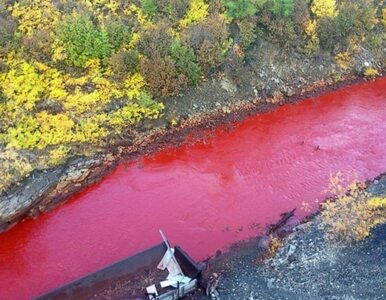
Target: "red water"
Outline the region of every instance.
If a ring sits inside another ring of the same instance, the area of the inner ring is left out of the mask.
[[[153,156],[120,166],[99,184],[87,189],[54,211],[22,223],[0,237],[0,299],[28,299],[122,258],[142,250],[161,241],[157,229],[162,228],[172,243],[182,245],[195,259],[201,259],[235,242],[262,232],[266,224],[275,222],[281,213],[296,208],[299,218],[308,212],[300,208],[303,201],[309,203],[311,211],[317,207],[315,199],[322,199],[321,192],[327,185],[330,175],[338,171],[355,172],[360,179],[369,179],[386,170],[386,78],[377,81],[358,85],[293,105],[283,106],[275,112],[254,117],[235,125],[232,131],[217,130],[214,137],[206,142],[163,151]]]

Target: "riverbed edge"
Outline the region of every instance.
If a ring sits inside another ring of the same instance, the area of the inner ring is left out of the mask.
[[[104,177],[112,172],[118,164],[124,161],[133,160],[143,155],[150,155],[171,145],[177,146],[187,142],[186,138],[197,132],[198,135],[190,139],[190,143],[206,137],[206,133],[220,126],[229,125],[235,122],[239,122],[248,117],[273,111],[284,104],[294,104],[319,95],[366,81],[367,79],[362,76],[349,75],[343,80],[336,82],[331,79],[317,81],[305,88],[295,90],[293,96],[275,96],[264,98],[249,98],[230,104],[220,106],[216,109],[194,115],[182,121],[176,127],[170,126],[157,128],[138,132],[134,140],[109,149],[104,153],[100,153],[90,157],[76,157],[55,168],[41,171],[35,171],[27,178],[11,188],[0,196],[0,233],[8,230],[26,218],[35,218],[40,214],[51,210],[65,202],[72,196],[89,186],[98,182]],[[385,73],[383,69],[379,77],[384,77]]]
[[[341,270],[344,274],[345,262],[341,256],[337,255],[336,262],[325,264],[323,260],[329,260],[329,256],[325,252],[329,250],[339,253],[343,251],[349,257],[348,262],[357,267],[345,280],[351,285],[356,280],[365,285],[377,279],[368,275],[363,268],[361,255],[370,255],[370,260],[377,262],[377,257],[372,258],[367,245],[372,246],[374,251],[385,249],[386,243],[384,239],[386,232],[386,224],[379,224],[366,239],[349,244],[335,244],[323,238],[324,226],[320,219],[321,207],[316,212],[310,215],[294,226],[288,226],[284,224],[281,228],[284,233],[280,238],[282,244],[275,253],[271,253],[267,246],[266,239],[269,235],[268,231],[263,235],[253,237],[248,240],[235,243],[229,247],[229,249],[206,260],[203,275],[205,282],[215,273],[220,278],[219,291],[222,299],[326,299],[318,294],[322,292],[330,293],[329,297],[335,297],[349,299],[360,299],[367,296],[360,293],[361,287],[356,287],[355,291],[338,286],[339,282],[313,282],[321,268],[312,265],[322,263],[322,269],[328,274]],[[371,196],[386,196],[386,171],[371,180],[366,180],[364,188]],[[301,267],[310,263],[307,258],[315,260],[315,256],[322,256],[308,268],[309,274],[300,268],[298,274],[309,279],[304,287],[304,294],[299,292],[294,285],[299,278],[293,278],[294,269]],[[204,291],[202,290],[190,296],[188,300],[204,300]],[[386,289],[381,296],[379,291],[372,291],[371,299],[383,299]],[[337,285],[336,289],[342,293],[337,295],[330,291],[330,285]],[[380,271],[377,278],[382,278],[382,271]],[[324,292],[323,284],[329,286]],[[331,199],[326,197],[325,201]],[[351,251],[354,255],[350,256]]]

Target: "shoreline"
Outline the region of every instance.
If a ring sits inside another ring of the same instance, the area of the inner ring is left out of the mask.
[[[325,299],[325,297],[355,299],[382,299],[386,294],[384,276],[386,269],[382,261],[386,261],[386,242],[384,238],[386,233],[386,224],[379,224],[366,239],[349,244],[336,244],[325,239],[324,232],[324,225],[319,218],[321,209],[307,217],[297,225],[292,227],[281,239],[282,245],[274,254],[266,255],[269,250],[260,246],[265,236],[259,236],[235,245],[229,251],[209,260],[204,275],[207,279],[215,272],[219,277],[219,292],[221,299]],[[386,172],[371,180],[366,180],[364,189],[372,196],[386,196]],[[187,299],[194,300],[205,299],[201,290]]]
[[[196,134],[191,142],[205,138],[205,133],[214,130],[218,127],[229,125],[255,115],[271,112],[283,105],[295,104],[313,97],[367,81],[364,77],[350,76],[343,81],[335,82],[331,80],[324,80],[316,82],[305,89],[300,89],[291,96],[286,96],[279,99],[274,97],[245,99],[204,113],[199,113],[190,118],[183,120],[176,127],[166,126],[138,133],[133,141],[129,140],[110,148],[104,153],[97,154],[89,158],[85,157],[78,157],[68,160],[65,164],[52,169],[40,171],[34,171],[29,177],[0,196],[0,233],[7,231],[25,218],[35,218],[40,214],[51,210],[63,203],[76,193],[93,184],[97,183],[114,170],[116,166],[122,162],[136,159],[140,156],[152,154],[171,145],[178,146],[187,143],[186,138]]]

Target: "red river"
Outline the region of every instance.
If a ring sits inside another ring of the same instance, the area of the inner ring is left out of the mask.
[[[0,236],[0,299],[9,300],[29,299],[113,262],[140,251],[161,241],[158,231],[161,227],[171,242],[182,246],[196,259],[202,259],[235,242],[262,233],[267,224],[277,221],[281,213],[296,208],[299,219],[317,207],[317,199],[323,199],[322,192],[328,184],[330,175],[340,171],[354,173],[360,179],[370,179],[386,171],[386,77],[373,82],[363,83],[293,105],[285,105],[273,112],[252,117],[235,125],[231,131],[217,129],[211,139],[192,145],[168,149],[136,161],[123,164],[101,182],[85,190],[54,211],[40,216],[35,220],[27,220]]]

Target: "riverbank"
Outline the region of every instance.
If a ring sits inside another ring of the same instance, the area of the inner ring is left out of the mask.
[[[167,119],[162,119],[155,129],[148,129],[145,124],[133,135],[132,139],[128,139],[102,152],[89,157],[78,157],[71,159],[64,164],[52,169],[44,170],[35,170],[28,178],[16,184],[0,196],[0,232],[6,231],[25,218],[30,217],[34,218],[40,213],[49,211],[83,189],[99,181],[113,170],[122,161],[133,160],[139,156],[152,154],[166,147],[175,146],[204,139],[218,126],[231,125],[250,116],[269,112],[285,104],[294,104],[318,95],[360,83],[366,79],[352,75],[341,81],[335,82],[331,80],[321,80],[310,85],[306,88],[301,86],[289,96],[255,97],[238,100],[233,93],[225,93],[226,97],[218,97],[224,101],[220,104],[204,99],[199,106],[195,104],[198,111],[188,115],[186,119],[182,118],[176,126],[170,126]],[[200,91],[208,97],[214,97],[214,90],[218,87],[208,86]],[[185,99],[202,99],[199,95],[186,93]],[[190,111],[192,108],[182,104],[180,110]]]
[[[232,244],[263,234],[268,225],[277,222],[281,214],[296,209],[295,216],[300,220],[318,209],[319,204],[314,201],[325,199],[324,191],[329,185],[331,174],[341,173],[355,175],[358,180],[372,179],[385,170],[386,162],[385,110],[384,99],[386,86],[384,78],[377,81],[359,84],[291,105],[285,105],[272,112],[251,117],[230,127],[219,128],[206,139],[196,143],[167,148],[157,153],[121,164],[101,182],[78,194],[59,208],[44,214],[34,220],[27,220],[0,236],[0,263],[2,267],[0,274],[0,290],[7,299],[28,299],[48,291],[126,257],[142,251],[161,241],[157,230],[162,228],[173,245],[181,245],[197,262],[213,255],[219,250],[224,251]],[[309,210],[303,209],[307,203]]]
[[[380,225],[372,232],[371,236],[360,242],[335,244],[325,238],[325,226],[318,215],[293,228],[292,232],[284,239],[283,244],[272,258],[266,259],[267,249],[261,247],[263,238],[258,238],[238,245],[228,253],[223,254],[209,263],[205,272],[207,278],[214,273],[220,276],[218,291],[222,299],[351,299],[384,299],[386,295],[386,224]],[[373,181],[368,183],[367,191],[371,196],[386,197],[386,175],[382,175]],[[198,293],[190,299],[206,299]]]

